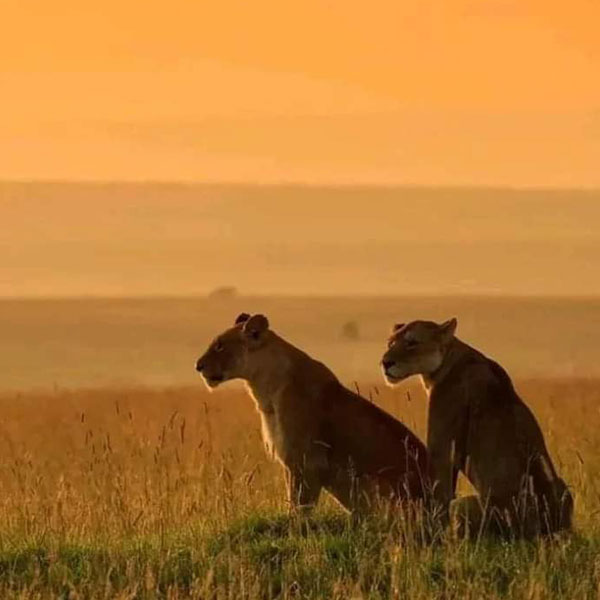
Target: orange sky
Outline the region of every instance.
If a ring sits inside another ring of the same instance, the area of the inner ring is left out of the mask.
[[[592,186],[600,186],[600,3],[596,0],[386,0],[364,1],[288,0],[181,0],[159,1],[4,0],[0,5],[0,178],[225,180],[275,181]]]

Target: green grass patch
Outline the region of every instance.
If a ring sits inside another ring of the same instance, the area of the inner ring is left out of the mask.
[[[0,554],[0,598],[44,597],[213,598],[530,598],[596,598],[600,587],[600,537],[575,534],[552,540],[509,542],[483,538],[478,543],[445,539],[427,544],[401,538],[393,523],[375,519],[354,523],[342,515],[320,514],[309,520],[299,521],[281,515],[253,516],[235,521],[223,530],[202,534],[193,529],[173,532],[161,538],[123,539],[104,546],[83,543],[61,544],[44,543],[3,548]]]

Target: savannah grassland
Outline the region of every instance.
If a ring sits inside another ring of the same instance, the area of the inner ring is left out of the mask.
[[[205,300],[169,301],[3,302],[1,355],[8,382],[0,393],[0,598],[497,598],[599,598],[600,589],[600,382],[590,365],[588,377],[563,357],[578,357],[585,345],[589,357],[598,338],[598,301],[548,301],[387,299],[310,301],[243,298],[216,303]],[[319,357],[325,356],[345,380],[424,436],[427,401],[415,381],[395,390],[382,386],[374,360],[394,315],[421,312],[436,318],[449,311],[464,323],[464,337],[471,340],[479,332],[477,343],[511,367],[514,353],[526,367],[518,375],[517,386],[538,416],[557,467],[572,487],[576,504],[576,531],[553,540],[509,543],[486,538],[468,542],[443,536],[434,543],[423,541],[419,527],[396,516],[379,515],[355,524],[326,496],[313,517],[305,521],[288,519],[281,469],[267,459],[260,438],[258,417],[244,390],[233,383],[210,394],[192,372],[193,362],[212,334],[228,324],[242,306],[253,310],[263,305],[275,328]],[[360,340],[340,340],[339,329],[352,316],[359,324]],[[168,382],[156,373],[171,366],[181,378]],[[123,380],[128,363],[134,373],[131,383]],[[535,373],[535,363],[545,365],[546,377]],[[364,370],[349,368],[363,357]],[[117,382],[108,380],[110,370],[118,373]],[[553,371],[549,356],[559,357]],[[348,373],[358,372],[356,385]]]

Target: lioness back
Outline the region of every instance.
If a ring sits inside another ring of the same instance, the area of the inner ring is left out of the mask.
[[[396,489],[399,484],[413,498],[423,498],[429,483],[430,469],[426,447],[405,425],[369,401],[344,387],[337,381],[332,383],[323,390],[323,402],[322,406],[326,440],[331,446],[331,461],[339,468],[344,469],[351,465],[359,475],[371,478],[390,493],[402,494],[402,489]]]

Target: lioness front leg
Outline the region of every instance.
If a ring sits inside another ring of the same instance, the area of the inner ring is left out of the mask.
[[[287,468],[287,492],[290,509],[294,512],[299,511],[303,513],[307,513],[311,511],[318,501],[322,487],[321,474],[317,471],[304,468],[295,467]]]
[[[467,428],[466,411],[464,406],[458,405],[452,408],[451,418],[442,418],[441,410],[449,408],[438,403],[437,398],[431,397],[430,412],[428,424],[427,447],[434,473],[435,481],[433,493],[434,500],[439,504],[443,514],[447,516],[449,505],[455,496],[459,470],[464,468],[466,449]]]
[[[454,499],[456,490],[457,481],[459,470],[455,460],[454,442],[448,439],[430,445],[430,454],[435,476],[435,482],[433,492],[434,500],[439,503],[444,512],[448,510],[450,502]]]

